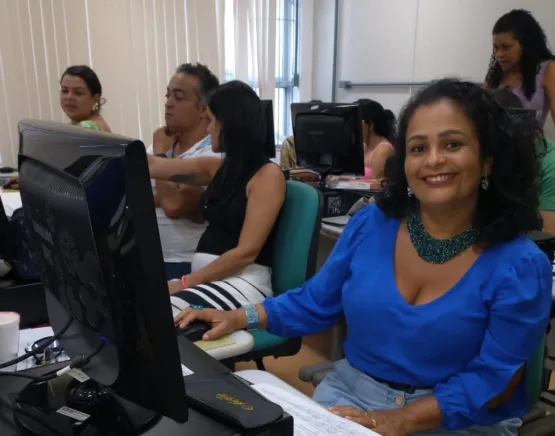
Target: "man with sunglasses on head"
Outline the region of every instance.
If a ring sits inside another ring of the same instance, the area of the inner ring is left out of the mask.
[[[179,66],[170,80],[166,90],[165,117],[166,124],[155,131],[152,145],[148,152],[168,158],[184,159],[205,156],[220,157],[212,152],[210,137],[207,132],[208,121],[207,116],[207,102],[210,95],[220,85],[217,78],[205,65],[188,63]],[[200,214],[199,203],[204,187],[163,181],[152,181],[159,229],[166,271],[168,281],[191,273],[191,261],[199,240],[206,227]]]

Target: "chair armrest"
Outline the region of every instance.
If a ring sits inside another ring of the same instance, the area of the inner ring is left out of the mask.
[[[336,324],[332,327],[331,334],[331,339],[332,343],[331,350],[331,360],[334,361],[340,360],[345,357],[343,349],[344,342],[346,337],[346,328],[345,319],[342,319]]]
[[[205,352],[215,359],[220,361],[242,355],[251,351],[254,345],[254,339],[252,335],[245,331],[237,331],[228,335],[236,342],[232,344],[224,345],[215,348],[207,349]],[[204,342],[203,340],[198,342]]]
[[[320,381],[324,378],[319,376],[319,374],[326,374],[332,370],[334,366],[334,363],[330,361],[325,361],[314,365],[302,367],[299,372],[299,378],[303,381],[308,382],[312,382],[316,386],[315,380],[317,379]]]

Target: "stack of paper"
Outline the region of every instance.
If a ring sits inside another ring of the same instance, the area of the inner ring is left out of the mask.
[[[11,217],[15,209],[21,208],[22,204],[21,197],[19,192],[7,192],[5,191],[1,193],[1,197],[2,201],[5,211],[7,217]]]
[[[301,395],[297,395],[286,390],[269,384],[255,384],[252,387],[269,400],[279,405],[289,414],[294,418],[294,436],[380,436],[372,430],[333,414],[315,402]]]

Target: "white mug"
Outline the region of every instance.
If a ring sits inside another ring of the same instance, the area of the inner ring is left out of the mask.
[[[0,363],[4,363],[17,358],[19,346],[19,333],[20,315],[15,312],[0,312]],[[4,369],[6,371],[11,371],[15,370],[16,365],[13,365]]]

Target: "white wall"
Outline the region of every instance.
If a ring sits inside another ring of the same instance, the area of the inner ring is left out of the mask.
[[[481,82],[485,77],[491,53],[491,30],[497,18],[514,8],[525,8],[531,11],[545,30],[553,48],[555,48],[555,0],[339,0],[338,56],[337,61],[337,82],[344,80],[355,82],[421,82],[448,76],[454,76]],[[332,95],[334,0],[318,0],[319,5],[314,12],[314,46],[312,83],[313,97],[329,101]],[[397,113],[414,90],[405,87],[371,88],[336,89],[336,100],[344,103],[361,98],[373,98]]]
[[[335,18],[334,0],[316,0],[316,4],[314,10],[314,19],[313,23],[314,29],[314,39],[313,62],[312,69],[313,73],[312,78],[312,94],[311,99],[315,99],[325,101],[331,101],[332,95],[333,54],[334,44],[334,16]],[[302,8],[304,8],[304,2],[307,0],[302,0]]]

